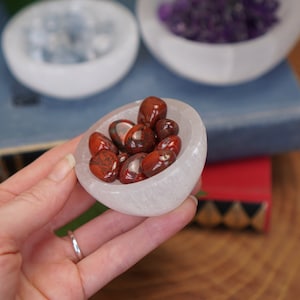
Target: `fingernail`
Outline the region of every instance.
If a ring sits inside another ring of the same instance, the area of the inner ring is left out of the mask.
[[[198,206],[198,200],[194,195],[190,195],[189,198],[195,202],[196,206]]]
[[[61,160],[57,163],[52,171],[49,175],[48,178],[54,181],[58,182],[64,179],[66,176],[75,165],[75,159],[73,155],[72,154],[68,154]]]

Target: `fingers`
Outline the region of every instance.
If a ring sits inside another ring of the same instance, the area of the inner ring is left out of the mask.
[[[196,202],[194,197],[189,197],[180,207],[165,215],[156,217],[147,218],[137,226],[108,242],[99,249],[79,262],[78,265],[86,295],[89,297],[114,278],[128,269],[138,261],[185,226],[191,221],[195,214],[196,208]],[[81,241],[80,248],[84,247],[84,241]]]
[[[132,216],[124,214],[112,210],[108,210],[98,217],[94,219],[77,229],[74,233],[79,244],[82,252],[84,256],[87,256],[96,250],[108,241],[132,229],[145,220],[145,217]],[[74,256],[73,248],[71,249],[68,237],[66,237],[67,242],[66,247],[70,257]]]
[[[25,167],[2,183],[0,187],[0,196],[1,194],[1,190],[5,191],[5,196],[7,201],[19,194],[25,191],[38,182],[43,178],[47,176],[55,164],[69,153],[73,153],[79,141],[80,136],[75,138],[54,148],[46,152],[33,162],[29,165]]]
[[[70,195],[76,183],[76,177],[73,169],[75,162],[73,155],[68,155],[57,163],[49,175],[27,191],[19,195],[12,201],[7,202],[1,206],[0,215],[0,225],[2,234],[1,238],[6,238],[12,240],[14,240],[17,245],[23,241],[29,235],[45,225],[62,209]],[[4,233],[6,237],[2,237]]]
[[[70,195],[69,199],[60,212],[53,218],[49,224],[50,231],[54,231],[60,228],[65,225],[79,216],[91,207],[95,203],[95,199],[85,191],[81,185],[77,183],[74,188]]]
[[[19,194],[28,189],[49,174],[54,164],[68,154],[74,152],[80,138],[79,136],[71,140],[53,148],[42,155],[37,159],[1,184],[0,187],[0,202],[4,203],[14,198]],[[78,216],[90,207],[95,201],[78,183],[74,189],[67,204],[64,208],[52,221],[49,225],[50,229],[54,230],[64,225]]]

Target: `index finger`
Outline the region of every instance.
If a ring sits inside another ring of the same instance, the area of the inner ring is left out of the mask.
[[[78,136],[68,141],[49,150],[43,154],[32,163],[25,167],[2,183],[0,187],[0,191],[2,190],[13,195],[17,195],[28,189],[33,185],[34,185],[38,182],[43,178],[47,176],[54,165],[60,160],[68,154],[74,152],[79,141],[82,136]]]

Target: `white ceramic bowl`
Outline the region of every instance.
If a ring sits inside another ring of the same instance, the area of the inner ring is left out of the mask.
[[[218,85],[224,85],[242,83],[259,77],[269,71],[284,59],[299,37],[300,31],[300,0],[282,0],[278,15],[281,21],[274,26],[271,30],[261,37],[248,41],[232,44],[215,45],[192,41],[176,36],[168,31],[165,27],[159,20],[157,16],[157,9],[158,5],[167,0],[137,0],[136,8],[136,12],[140,26],[140,30],[144,41],[148,48],[158,60],[172,71],[181,76],[197,82]]]
[[[49,1],[39,1],[25,8],[9,20],[4,29],[2,41],[3,52],[10,70],[19,81],[30,88],[43,94],[63,99],[75,99],[91,95],[104,90],[112,86],[125,76],[132,66],[135,61],[137,55],[139,44],[139,36],[137,23],[133,14],[124,6],[114,1],[96,0],[51,0]],[[57,64],[37,61],[32,59],[25,50],[24,35],[24,28],[33,20],[48,11],[55,10],[59,11],[67,8],[71,6],[78,10],[90,10],[101,18],[106,18],[114,23],[115,36],[114,43],[112,50],[96,59],[80,63],[70,64]]]
[[[125,118],[136,122],[137,114],[141,101],[137,101],[121,107],[113,111],[99,120],[86,132],[81,140],[75,153],[76,163],[75,170],[79,181],[84,188],[96,199],[108,207],[126,214],[144,216],[153,216],[166,213],[178,207],[191,192],[199,179],[205,163],[207,150],[207,146],[206,131],[203,123],[199,115],[192,107],[181,101],[172,99],[164,99],[168,106],[168,111],[167,116],[175,120],[179,125],[179,135],[182,140],[182,147],[176,161],[170,166],[159,174],[136,183],[126,184],[122,184],[117,180],[112,183],[106,183],[98,179],[90,172],[89,167],[90,153],[88,147],[88,140],[91,133],[95,131],[100,131],[108,136],[108,127],[111,122],[120,119]]]

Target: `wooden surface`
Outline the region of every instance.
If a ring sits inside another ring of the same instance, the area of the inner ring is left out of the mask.
[[[153,299],[192,300],[255,300],[295,300],[300,299],[300,150],[275,156],[272,159],[273,173],[273,203],[270,233],[264,234],[224,230],[208,230],[189,226],[146,257],[130,270],[109,284],[91,299],[93,300],[104,299],[112,300],[117,299],[128,300],[126,299],[145,300]],[[295,69],[300,81],[300,41],[288,58]]]

